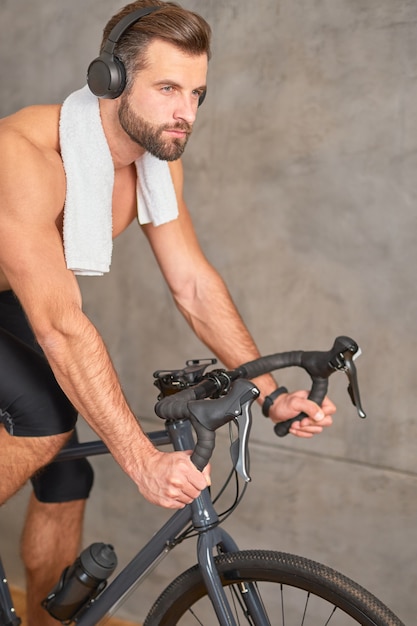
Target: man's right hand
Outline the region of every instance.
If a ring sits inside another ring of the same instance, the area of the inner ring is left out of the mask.
[[[147,453],[141,460],[140,474],[135,480],[141,494],[150,502],[169,509],[180,509],[189,504],[200,495],[201,491],[210,485],[210,469],[208,465],[201,473],[191,461],[191,451],[177,452],[162,452],[156,449],[151,453]]]

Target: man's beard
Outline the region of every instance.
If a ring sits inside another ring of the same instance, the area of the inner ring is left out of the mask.
[[[148,122],[133,112],[130,106],[127,94],[123,94],[121,100],[118,114],[120,124],[122,128],[132,140],[154,156],[161,160],[168,161],[175,161],[182,155],[190,135],[192,131],[192,127],[185,121],[157,126]],[[179,130],[187,132],[184,138],[174,138],[163,140],[163,130]]]

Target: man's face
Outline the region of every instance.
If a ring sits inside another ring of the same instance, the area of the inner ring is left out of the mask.
[[[138,73],[130,90],[121,96],[118,113],[120,124],[131,140],[161,160],[173,161],[181,157],[191,133],[198,106],[198,100],[206,85],[207,63],[207,55],[195,56],[187,55],[172,45],[160,40],[155,40],[148,47],[148,66]]]
[[[119,111],[119,120],[122,128],[134,142],[159,159],[167,161],[173,161],[177,159],[182,155],[192,130],[192,126],[186,122],[179,121],[169,124],[154,124],[148,121],[135,112],[128,95],[122,95]]]

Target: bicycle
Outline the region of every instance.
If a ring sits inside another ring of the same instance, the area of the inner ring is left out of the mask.
[[[232,472],[225,481],[225,487],[235,473],[243,479],[244,488],[236,493],[235,501],[228,511],[217,513],[210,489],[206,488],[193,503],[174,513],[152,538],[107,586],[107,580],[117,565],[112,545],[95,544],[84,550],[73,566],[66,568],[56,586],[42,604],[61,623],[93,626],[114,612],[128,595],[147,575],[165,554],[187,538],[197,536],[197,564],[178,576],[157,598],[145,619],[144,626],[165,626],[218,623],[222,626],[237,626],[243,623],[254,625],[314,626],[404,626],[400,619],[368,591],[342,574],[326,566],[299,556],[267,550],[240,551],[234,539],[220,525],[233,513],[243,496],[250,478],[248,445],[251,425],[251,405],[260,392],[249,380],[267,372],[293,366],[303,367],[311,377],[312,385],[309,398],[320,404],[327,392],[329,375],[335,371],[346,372],[349,382],[348,391],[360,417],[366,417],[361,404],[354,360],[360,353],[357,343],[348,337],[337,337],[330,351],[297,351],[273,354],[247,363],[232,371],[217,369],[206,371],[209,365],[216,365],[216,359],[190,360],[183,369],[154,372],[155,384],[160,391],[154,412],[165,421],[165,429],[149,433],[150,440],[157,446],[170,444],[177,450],[193,449],[192,460],[201,471],[211,458],[215,444],[216,430],[228,424],[231,431]],[[18,626],[21,622],[14,610],[4,571],[0,562],[0,626]],[[79,444],[61,451],[56,461],[106,453],[108,448],[100,441]],[[297,417],[274,426],[277,435],[284,436]],[[101,551],[101,571],[97,564],[97,554]]]

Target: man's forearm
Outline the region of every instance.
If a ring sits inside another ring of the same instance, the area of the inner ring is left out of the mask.
[[[224,282],[214,270],[209,277],[200,282],[198,290],[191,301],[181,302],[177,301],[178,307],[199,339],[216,355],[227,368],[234,368],[245,362],[258,358],[260,353],[253,339],[241,317]],[[277,384],[271,375],[266,375],[254,380],[261,392],[258,402],[263,403],[264,397],[276,389]]]
[[[128,406],[104,343],[94,327],[81,311],[75,311],[65,333],[53,330],[39,339],[46,356],[62,389],[79,412],[108,447],[116,460],[126,472],[130,473],[140,460],[141,455],[153,448]]]

